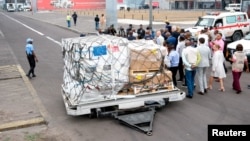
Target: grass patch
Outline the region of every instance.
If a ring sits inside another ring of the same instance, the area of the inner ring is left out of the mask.
[[[38,141],[40,138],[40,134],[36,133],[32,134],[29,134],[25,135],[24,139],[26,140],[24,141]]]
[[[12,138],[8,137],[3,140],[4,141],[10,141],[11,139]]]

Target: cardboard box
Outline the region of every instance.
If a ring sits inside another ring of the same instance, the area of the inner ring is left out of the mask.
[[[161,61],[156,61],[140,60],[131,60],[130,63],[130,70],[137,70],[152,69],[160,69],[161,65]]]

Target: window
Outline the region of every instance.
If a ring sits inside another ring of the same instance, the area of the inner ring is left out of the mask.
[[[200,18],[198,22],[197,22],[195,26],[203,26],[206,27],[204,26],[208,27],[212,26],[214,21],[214,19],[210,18]]]
[[[246,16],[247,15],[238,15],[237,18],[237,22],[246,22],[247,21]]]
[[[227,24],[236,23],[236,16],[227,16],[226,18],[226,22]]]

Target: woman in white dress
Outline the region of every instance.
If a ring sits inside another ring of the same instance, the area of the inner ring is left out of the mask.
[[[227,77],[226,76],[225,70],[223,64],[223,63],[225,60],[223,53],[220,49],[220,46],[216,44],[212,46],[213,51],[212,64],[212,69],[211,76],[210,76],[208,89],[212,89],[212,85],[214,77],[218,77],[219,79],[220,84],[220,88],[219,90],[223,92],[225,91],[224,85],[223,83],[223,79]]]

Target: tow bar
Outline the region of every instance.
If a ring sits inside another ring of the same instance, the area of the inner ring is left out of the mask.
[[[126,125],[139,131],[141,131],[149,136],[153,136],[152,135],[153,124],[154,116],[156,112],[154,107],[151,107],[146,110],[147,111],[138,112],[130,114],[120,115],[115,115],[114,117],[119,120],[122,124]]]

